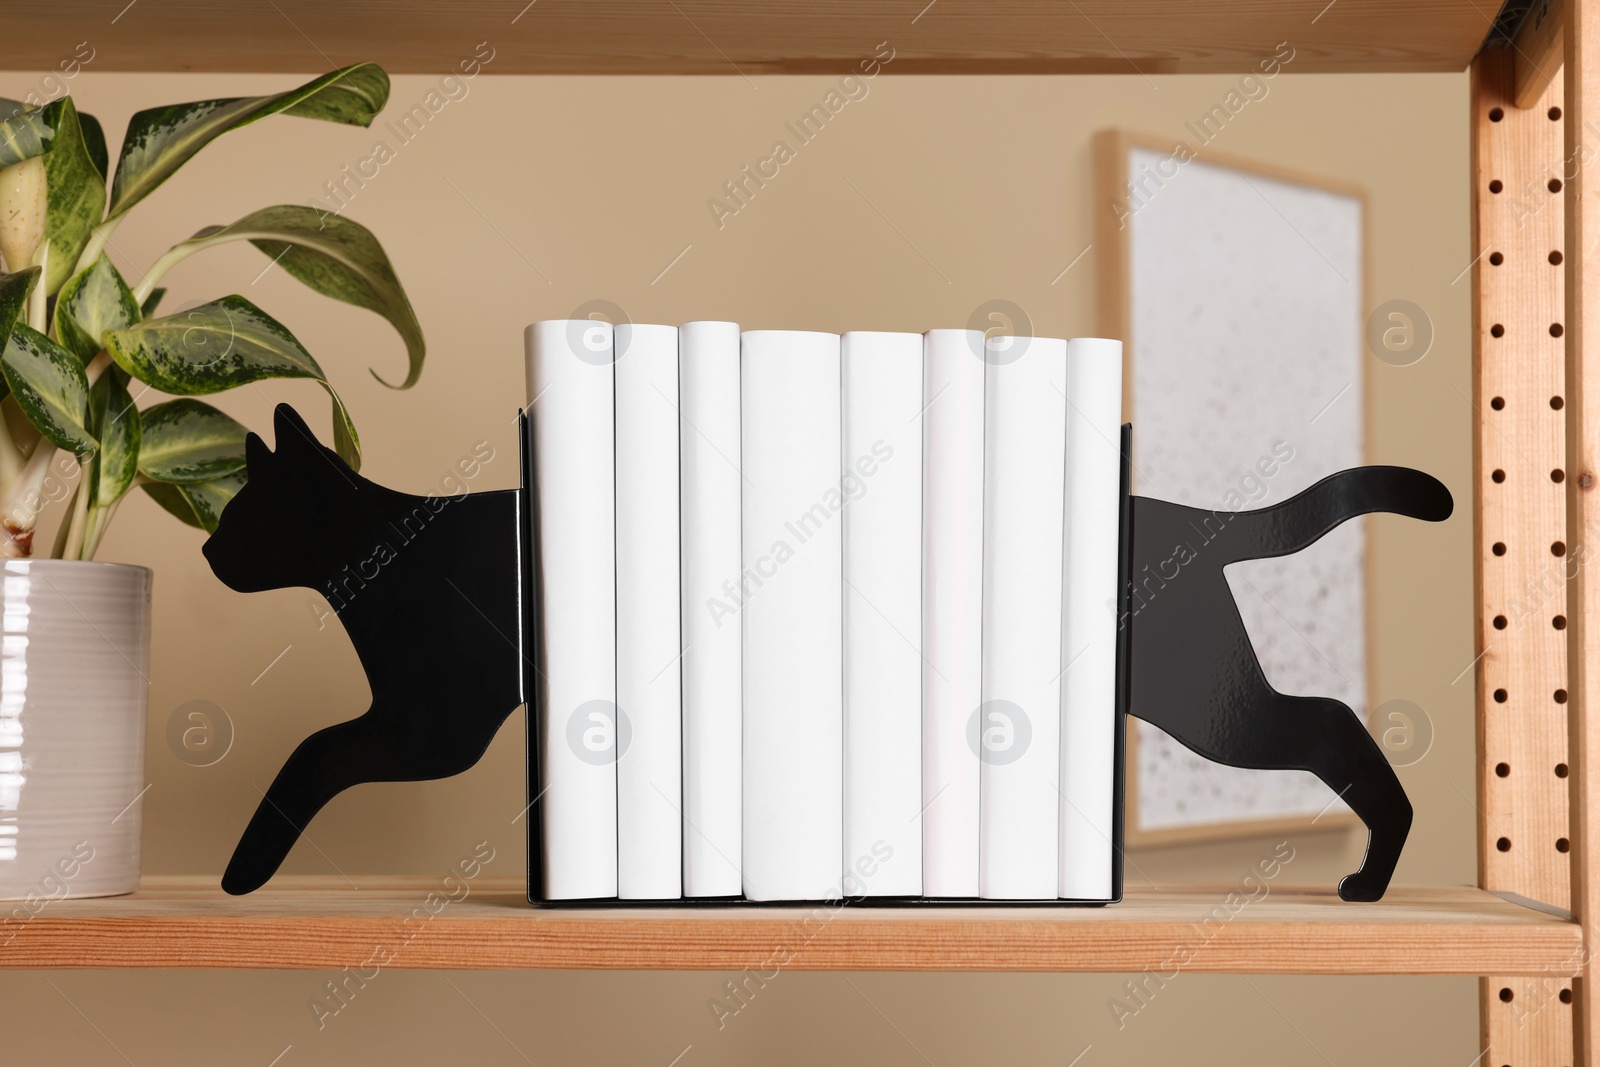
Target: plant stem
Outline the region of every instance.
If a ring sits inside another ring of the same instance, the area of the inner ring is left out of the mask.
[[[39,509],[41,488],[49,474],[56,447],[48,442],[41,440],[18,476],[7,489],[0,501],[0,557],[24,558],[31,555],[32,539]]]
[[[30,293],[27,320],[27,325],[41,333],[47,333],[49,326],[48,319],[47,288],[49,269],[49,261],[50,241],[44,240],[35,256],[35,264],[42,268],[38,279]]]
[[[85,372],[88,384],[91,388],[111,363],[112,360],[107,351],[101,350],[90,362],[85,368]]]
[[[50,559],[67,559],[65,552],[71,524],[70,519],[71,512],[76,509],[76,502],[80,495],[81,483],[74,491],[68,502],[68,517],[59,524],[55,540],[51,552]]]
[[[69,529],[64,550],[60,558],[67,559],[83,559],[84,540],[86,529],[93,460],[88,462],[80,462],[80,477],[74,496]]]
[[[123,218],[119,215],[103,222],[92,230],[88,240],[75,265],[72,274],[76,275],[94,262],[102,252],[112,233]]]
[[[169,270],[198,249],[193,245],[186,247],[184,243],[174,246],[158,259],[134,287],[132,291],[135,301],[142,307],[160,281]]]

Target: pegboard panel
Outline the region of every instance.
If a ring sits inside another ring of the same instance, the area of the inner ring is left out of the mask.
[[[1566,544],[1563,144],[1562,87],[1559,78],[1527,109],[1513,104],[1513,52],[1485,51],[1473,65],[1471,110],[1473,195],[1475,532],[1478,743],[1479,869],[1481,886],[1567,909],[1570,899],[1569,791],[1567,741],[1566,585],[1569,567],[1577,556]],[[1525,1067],[1572,1063],[1571,978],[1555,974],[1530,978],[1488,977],[1482,981],[1480,1014],[1486,1063]]]

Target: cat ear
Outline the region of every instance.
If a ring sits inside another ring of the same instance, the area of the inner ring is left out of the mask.
[[[262,438],[254,432],[249,432],[246,437],[245,448],[247,467],[247,471],[253,475],[262,473],[272,461],[273,454],[268,448]]]
[[[315,435],[294,408],[287,404],[278,404],[274,411],[274,426],[277,449],[281,452],[287,448],[292,451],[316,450],[321,445]]]

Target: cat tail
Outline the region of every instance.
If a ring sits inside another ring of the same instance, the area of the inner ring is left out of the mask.
[[[1286,555],[1301,551],[1347,520],[1367,513],[1386,512],[1432,522],[1447,520],[1453,510],[1453,499],[1448,489],[1431,475],[1409,468],[1394,466],[1367,466],[1337,472],[1282,503],[1257,510],[1232,513],[1226,527],[1226,537],[1218,539],[1227,562]]]

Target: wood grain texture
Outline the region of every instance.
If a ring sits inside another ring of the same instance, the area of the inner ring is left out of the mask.
[[[1529,108],[1537,105],[1552,83],[1561,81],[1564,46],[1563,38],[1564,0],[1536,0],[1515,37],[1514,57],[1514,104],[1521,108]]]
[[[1106,73],[1247,72],[1281,40],[1294,44],[1297,71],[1461,71],[1485,37],[1496,6],[1465,0],[1095,0],[1023,0],[977,5],[921,0],[825,0],[781,5],[760,0],[588,0],[581,4],[534,4],[524,0],[275,0],[166,0],[123,7],[95,0],[59,0],[7,10],[6,68],[52,70],[86,38],[95,48],[94,70],[313,72],[359,60],[375,60],[396,73],[448,73],[482,41],[494,48],[493,73],[642,74],[846,73],[882,40],[896,48],[895,73]]]
[[[1586,933],[1586,950],[1561,973],[1578,976],[1573,985],[1576,1030],[1573,1063],[1592,1064],[1600,1060],[1600,976],[1592,952],[1600,933],[1600,881],[1594,866],[1600,858],[1600,657],[1600,577],[1592,563],[1600,522],[1600,427],[1600,207],[1596,206],[1594,166],[1600,155],[1600,4],[1592,0],[1568,0],[1564,28],[1565,51],[1564,71],[1566,215],[1567,353],[1568,540],[1585,548],[1585,565],[1569,584],[1570,731],[1572,824],[1572,910]]]
[[[448,889],[461,899],[440,904],[447,887],[435,879],[362,878],[359,890],[333,878],[281,877],[248,898],[226,897],[209,878],[152,878],[132,897],[52,902],[31,917],[0,928],[0,967],[467,968],[771,969],[776,966],[813,970],[1102,971],[1173,970],[1262,973],[1538,974],[1579,949],[1575,924],[1468,887],[1396,888],[1379,904],[1355,905],[1340,901],[1331,888],[1307,889],[1260,882],[1251,901],[1230,885],[1132,890],[1124,903],[1103,908],[934,907],[858,908],[796,907],[532,908],[519,881],[481,879]]]
[[[1476,640],[1482,654],[1475,677],[1479,749],[1479,864],[1481,885],[1566,907],[1569,902],[1568,827],[1567,750],[1567,712],[1556,696],[1567,687],[1565,635],[1553,622],[1566,616],[1566,547],[1564,486],[1550,472],[1565,469],[1564,342],[1550,327],[1563,322],[1563,209],[1559,179],[1562,154],[1561,83],[1549,81],[1524,110],[1512,100],[1527,63],[1516,49],[1482,54],[1473,66],[1471,99],[1474,283],[1474,385]],[[1569,1062],[1573,1037],[1571,1004],[1559,998],[1570,983],[1571,961],[1537,976],[1490,975],[1480,982],[1481,1043],[1496,1064],[1561,1065]]]

